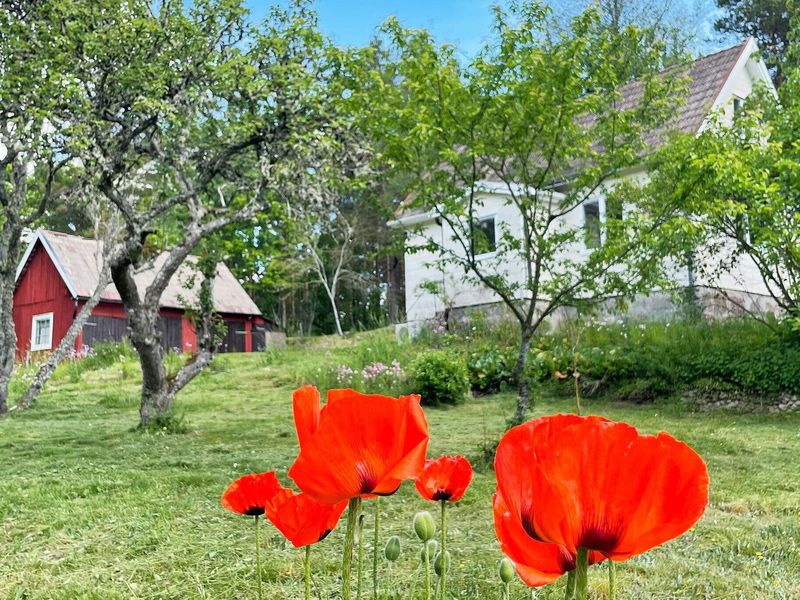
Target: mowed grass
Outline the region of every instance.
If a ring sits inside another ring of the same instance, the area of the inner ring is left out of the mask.
[[[276,469],[283,481],[297,450],[291,414],[291,394],[301,368],[336,364],[337,357],[352,351],[348,344],[325,340],[313,346],[298,346],[276,355],[224,355],[180,396],[177,411],[184,416],[189,433],[166,435],[137,433],[137,381],[126,377],[119,366],[83,374],[81,382],[59,381],[50,386],[35,409],[0,421],[0,598],[33,599],[255,598],[252,521],[223,511],[218,500],[229,481],[244,473]],[[712,485],[711,505],[700,523],[684,537],[619,566],[620,598],[660,599],[681,598],[729,599],[800,598],[800,416],[769,416],[693,413],[673,404],[638,406],[589,402],[588,411],[632,423],[647,432],[666,430],[695,447],[709,463]],[[493,532],[490,502],[495,480],[491,470],[481,469],[463,501],[451,510],[449,548],[454,554],[449,589],[460,599],[500,598],[496,568],[500,553]],[[514,403],[511,393],[477,398],[458,408],[427,410],[431,434],[430,454],[461,453],[475,459],[482,444],[497,438]],[[405,484],[398,494],[382,502],[383,540],[395,533],[403,539],[403,554],[389,576],[384,561],[380,562],[385,584],[404,598],[422,598],[418,545],[411,530],[412,515],[420,509],[436,510],[418,497],[412,485]],[[265,527],[263,580],[266,598],[302,598],[302,553],[283,542],[279,533]],[[313,551],[315,598],[336,598],[343,524]],[[536,416],[572,409],[568,400],[540,398],[533,411]],[[593,598],[606,598],[605,570],[594,566],[590,581]],[[538,599],[563,598],[563,580],[536,593]],[[534,597],[518,580],[513,585],[512,598]],[[365,531],[371,531],[373,505],[366,503]],[[371,557],[371,534],[365,534],[364,557]],[[365,563],[365,585],[368,592],[370,565]]]

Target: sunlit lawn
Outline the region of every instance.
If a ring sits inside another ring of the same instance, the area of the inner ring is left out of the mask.
[[[298,347],[276,356],[225,356],[178,400],[190,432],[178,435],[145,435],[131,430],[137,418],[136,380],[123,380],[119,366],[85,374],[78,384],[64,379],[51,386],[33,411],[0,421],[0,598],[84,599],[95,598],[254,598],[251,522],[221,510],[218,497],[230,480],[246,472],[277,469],[283,480],[296,452],[290,398],[297,366],[310,361],[334,364],[335,354]],[[800,416],[751,416],[695,414],[670,404],[641,406],[589,403],[589,411],[630,422],[649,432],[666,430],[694,446],[708,461],[712,483],[711,507],[696,528],[684,537],[620,566],[620,598],[717,598],[721,599],[800,598]],[[457,598],[500,598],[495,565],[500,556],[491,521],[492,471],[482,470],[462,503],[451,512],[450,549],[454,554],[450,588]],[[512,407],[511,394],[478,398],[459,408],[427,411],[432,436],[431,453],[456,452],[477,458],[481,444],[498,436]],[[395,533],[403,538],[403,553],[389,584],[405,598],[421,598],[418,550],[410,525],[413,512],[428,507],[407,484],[398,495],[383,502],[384,538]],[[279,534],[271,531],[265,543],[265,598],[301,598],[301,553],[284,544]],[[334,598],[342,527],[314,549],[316,598]],[[571,409],[567,400],[539,399],[534,412],[538,415]],[[594,567],[591,582],[593,598],[605,598],[605,572]],[[537,598],[562,598],[563,581],[538,592]],[[515,581],[512,598],[531,598],[531,594]],[[365,528],[370,529],[372,508],[367,502]],[[365,555],[371,554],[371,537],[366,538]]]

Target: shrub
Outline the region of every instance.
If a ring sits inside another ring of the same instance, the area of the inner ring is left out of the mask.
[[[413,362],[410,371],[410,377],[414,391],[420,394],[424,405],[433,406],[444,404],[457,404],[462,402],[467,398],[470,388],[469,374],[465,360],[461,356],[445,351],[433,351],[421,355]]]
[[[467,364],[472,390],[484,393],[496,392],[514,385],[513,369],[516,358],[516,353],[513,348],[501,348],[495,345],[483,345],[467,353]]]

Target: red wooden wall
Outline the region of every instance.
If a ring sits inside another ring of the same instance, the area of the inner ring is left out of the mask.
[[[15,292],[13,314],[17,337],[17,353],[20,358],[24,358],[30,348],[32,320],[34,315],[53,312],[53,348],[59,343],[71,324],[76,310],[76,304],[46,251],[38,245],[29,262],[27,270],[23,274]]]

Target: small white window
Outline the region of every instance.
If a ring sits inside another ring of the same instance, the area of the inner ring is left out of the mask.
[[[31,339],[31,351],[52,350],[53,320],[53,313],[47,313],[33,316],[32,322]]]

